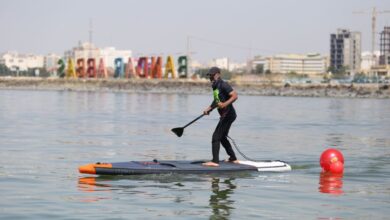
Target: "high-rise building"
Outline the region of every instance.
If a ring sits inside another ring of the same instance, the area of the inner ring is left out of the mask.
[[[345,67],[345,71],[351,75],[353,75],[360,70],[361,62],[361,32],[352,32],[346,29],[338,29],[336,33],[332,33],[330,37],[330,66],[333,70],[338,71]]]
[[[380,34],[380,51],[379,64],[382,65],[390,65],[390,26],[385,26],[383,31]]]

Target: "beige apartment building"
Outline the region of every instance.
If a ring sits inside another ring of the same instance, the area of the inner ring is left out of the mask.
[[[263,71],[269,71],[272,73],[277,73],[286,74],[291,73],[304,74],[309,76],[312,75],[316,75],[323,74],[327,72],[327,65],[328,61],[327,57],[323,56],[319,54],[286,54],[282,55],[278,55],[267,57],[258,57],[253,60],[252,65],[253,68],[256,68],[257,65],[263,65]]]

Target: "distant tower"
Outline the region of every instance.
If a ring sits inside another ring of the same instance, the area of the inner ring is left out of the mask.
[[[89,24],[89,43],[92,43],[93,39],[93,23],[92,19],[90,19]]]
[[[90,19],[89,26],[89,58],[92,58],[92,49],[93,33],[93,24],[92,19]]]
[[[361,32],[352,32],[348,30],[344,29],[338,29],[336,34],[331,34],[330,39],[331,37],[330,44],[330,65],[335,71],[339,70],[343,67],[346,68],[346,72],[353,76],[356,72],[360,71],[361,59]]]
[[[380,34],[380,51],[379,64],[382,65],[390,65],[390,26],[385,26],[383,31]]]

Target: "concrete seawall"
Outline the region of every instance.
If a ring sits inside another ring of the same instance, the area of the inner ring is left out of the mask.
[[[0,77],[0,89],[29,90],[57,90],[80,91],[107,91],[137,93],[156,93],[199,94],[210,94],[210,86],[209,82],[205,80],[167,79],[71,79],[45,78],[16,78]],[[252,95],[275,96],[291,96],[314,97],[340,97],[363,98],[390,98],[390,85],[386,84],[345,84],[341,85],[325,84],[298,84],[268,83],[262,83],[238,82],[232,81],[231,84],[236,89],[239,94]]]

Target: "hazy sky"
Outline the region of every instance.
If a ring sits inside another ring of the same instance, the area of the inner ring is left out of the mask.
[[[126,0],[62,0],[0,0],[0,52],[15,51],[23,53],[46,54],[52,52],[62,55],[64,51],[77,45],[79,41],[89,41],[89,22],[93,20],[93,42],[99,47],[113,46],[119,49],[131,49],[134,56],[147,55],[169,55],[177,56],[186,52],[187,36],[190,36],[190,50],[194,53],[193,58],[202,61],[226,56],[235,61],[244,61],[251,55],[269,55],[281,53],[299,53],[318,52],[324,54],[329,54],[329,35],[338,28],[348,28],[355,31],[362,31],[363,50],[371,50],[371,11],[374,6],[379,10],[390,10],[390,0],[241,0]],[[377,19],[377,32],[381,31],[385,25],[390,25],[390,13],[379,15]],[[366,10],[367,14],[353,14],[353,11]]]

